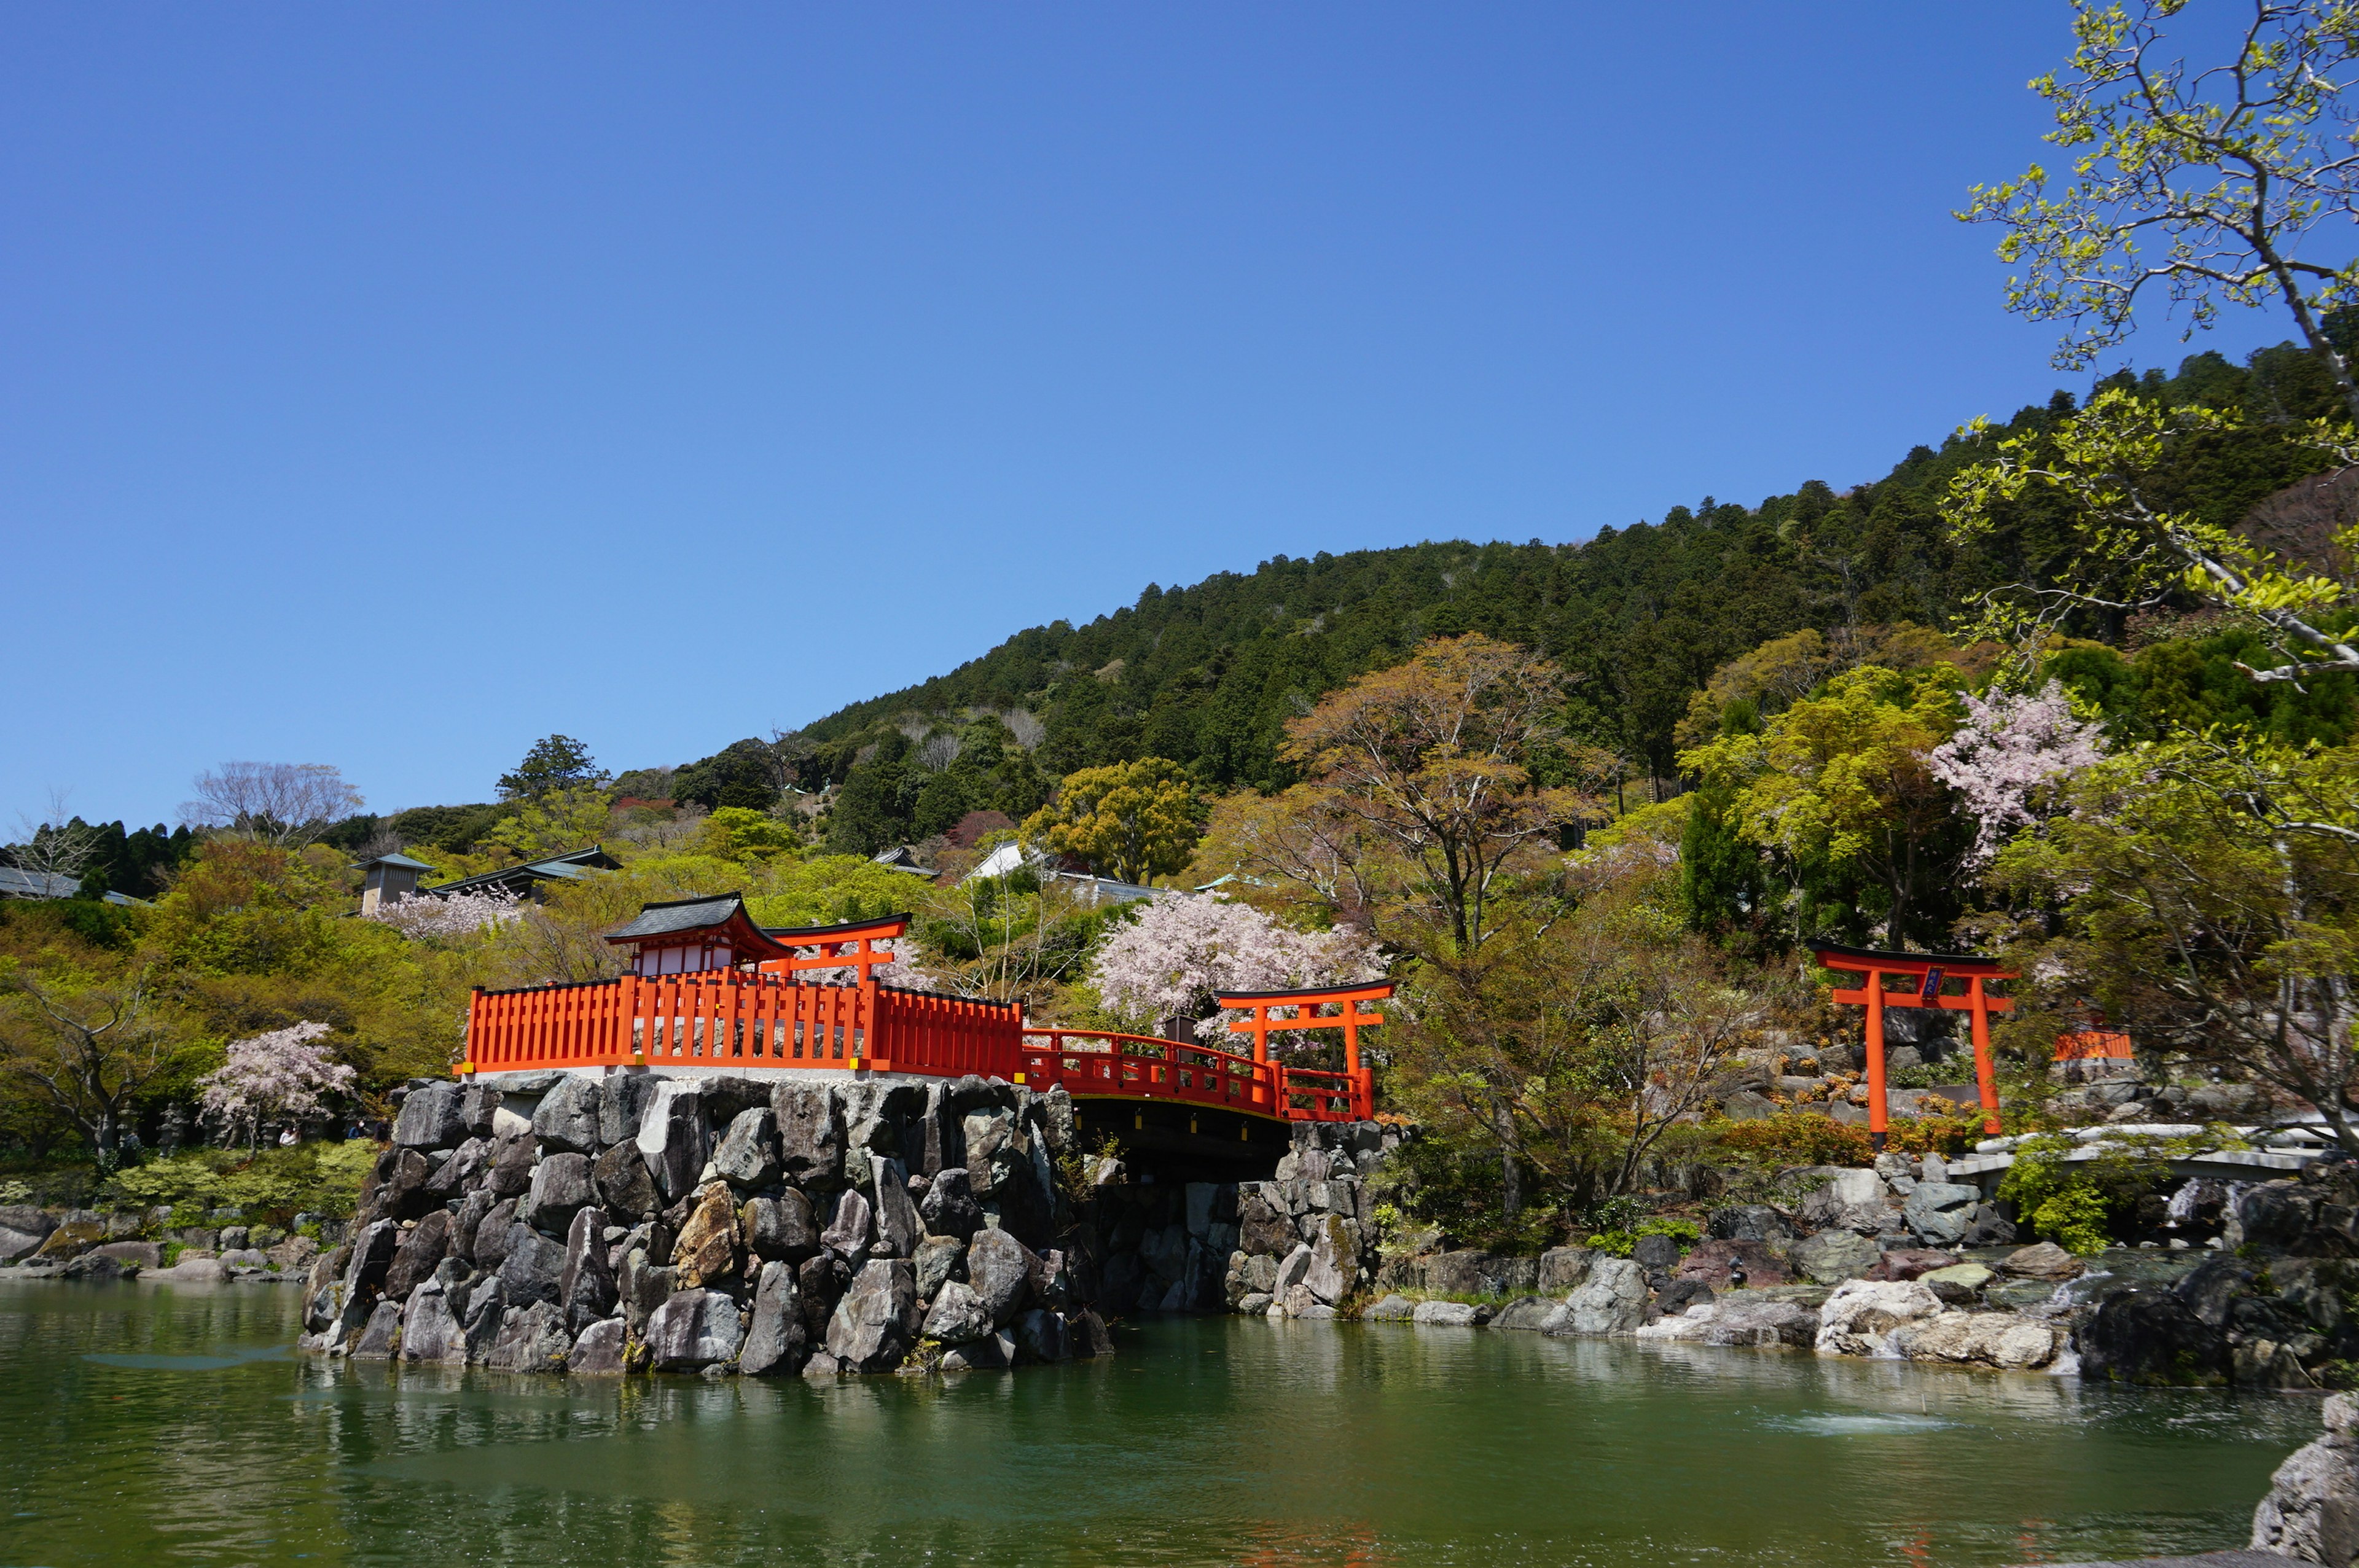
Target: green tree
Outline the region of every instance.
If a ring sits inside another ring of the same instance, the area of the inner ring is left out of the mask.
[[[596,790],[609,782],[608,773],[599,768],[585,743],[563,734],[552,734],[534,743],[516,770],[501,776],[497,785],[503,800],[537,799],[553,791]]]
[[[113,1165],[136,1104],[151,1084],[179,1065],[190,1043],[156,994],[151,973],[145,965],[114,966],[109,973],[53,958],[46,964],[0,959],[0,1068],[71,1121],[88,1141],[103,1165]]]
[[[590,784],[546,787],[538,794],[519,796],[517,809],[499,820],[479,841],[479,848],[501,855],[512,861],[528,861],[552,855],[569,853],[600,842],[610,818],[612,799],[602,788]]]
[[[1725,807],[1740,838],[1771,853],[1783,867],[1797,895],[1816,869],[1854,870],[1880,890],[1887,939],[1897,945],[1930,925],[1928,893],[1953,868],[1957,821],[1947,789],[1930,773],[1930,753],[1956,728],[1958,675],[1947,665],[1898,673],[1870,665],[1846,672],[1768,721],[1759,733],[1736,732],[1681,754],[1681,765],[1699,774]],[[1797,921],[1808,917],[1798,897]]]
[[[2359,1153],[2359,1104],[2354,1104],[2354,1033],[2359,1033],[2359,748],[2298,748],[2252,740],[2232,746],[2203,736],[2128,747],[2071,781],[2071,809],[2002,850],[1989,880],[2029,904],[2031,938],[2018,949],[2027,971],[2061,999],[2092,998],[2146,1046],[2219,1065],[2275,1087],[2317,1108],[2344,1148]],[[2061,935],[2047,938],[2038,917],[2050,911],[2061,918]]]
[[[2057,128],[2043,138],[2068,151],[2072,165],[2060,180],[2036,163],[2018,179],[1974,190],[1962,219],[2001,226],[2000,257],[2027,269],[2008,284],[2007,308],[2032,319],[2071,323],[2057,361],[2081,366],[2129,334],[2140,301],[2157,294],[2187,310],[2190,330],[2212,325],[2221,306],[2285,306],[2312,353],[2331,370],[2350,416],[2359,420],[2359,384],[2327,319],[2359,288],[2346,223],[2359,218],[2359,144],[2344,98],[2359,58],[2359,9],[2344,0],[2254,0],[2229,49],[2209,63],[2180,58],[2161,25],[2188,9],[2185,0],[2142,0],[2128,5],[2072,0],[2075,48],[2066,66],[2030,83],[2053,106]]]
[[[1021,830],[1026,841],[1082,858],[1099,874],[1144,886],[1185,868],[1201,831],[1204,805],[1179,763],[1161,758],[1147,758],[1135,762],[1080,770],[1065,777],[1056,799],[1026,820]]]

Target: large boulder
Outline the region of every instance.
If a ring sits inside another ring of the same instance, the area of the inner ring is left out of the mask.
[[[989,1312],[993,1326],[1005,1326],[1028,1303],[1030,1277],[1037,1266],[1034,1253],[1013,1237],[999,1229],[979,1230],[968,1245],[966,1259],[969,1284]]]
[[[562,1369],[573,1342],[565,1330],[562,1311],[550,1301],[536,1301],[519,1310],[506,1312],[484,1363],[496,1371],[551,1371]]]
[[[2359,1404],[2348,1394],[2333,1394],[2323,1402],[2324,1434],[2288,1457],[2273,1475],[2271,1489],[2256,1510],[2250,1545],[2255,1551],[2274,1552],[2294,1562],[2345,1566],[2359,1558]]]
[[[547,1155],[536,1168],[528,1194],[518,1208],[520,1217],[527,1217],[537,1229],[552,1236],[567,1235],[577,1214],[597,1202],[590,1157],[576,1152]]]
[[[481,1187],[492,1158],[492,1146],[486,1139],[470,1134],[429,1176],[423,1190],[433,1202],[443,1205],[464,1195],[471,1195]]]
[[[1939,1181],[1919,1181],[1908,1196],[1903,1206],[1903,1216],[1909,1227],[1931,1248],[1961,1245],[1982,1199],[1979,1188],[1969,1184]]]
[[[946,1282],[964,1280],[967,1245],[954,1237],[929,1235],[919,1243],[913,1259],[920,1300],[932,1300]]]
[[[379,1220],[364,1227],[351,1243],[342,1281],[343,1299],[349,1302],[373,1301],[381,1292],[403,1235],[397,1221]]]
[[[576,1214],[569,1228],[560,1285],[560,1302],[565,1310],[569,1326],[579,1334],[614,1313],[619,1301],[617,1281],[609,1261],[603,1213],[594,1208],[583,1208]]]
[[[673,1246],[671,1262],[683,1287],[723,1285],[734,1279],[739,1271],[741,1261],[737,1249],[737,1216],[731,1191],[724,1183],[715,1181],[701,1189]]]
[[[1599,1254],[1591,1249],[1583,1247],[1566,1247],[1549,1249],[1539,1257],[1534,1289],[1544,1295],[1559,1296],[1571,1292],[1583,1282]]]
[[[37,1240],[46,1237],[60,1222],[39,1207],[28,1205],[0,1205],[0,1227],[21,1234],[33,1236]]]
[[[495,1143],[486,1189],[495,1200],[520,1199],[529,1191],[538,1149],[529,1132],[522,1132]]]
[[[541,1145],[544,1153],[565,1152],[586,1155],[594,1153],[600,1146],[601,1091],[598,1080],[568,1073],[542,1098],[531,1119],[532,1134]]]
[[[712,1161],[718,1174],[737,1187],[748,1191],[766,1186],[778,1180],[780,1170],[777,1118],[767,1105],[743,1109],[731,1121]]]
[[[993,1325],[989,1310],[968,1286],[953,1280],[941,1283],[925,1317],[922,1328],[924,1336],[949,1346],[964,1344],[983,1337],[992,1332]]]
[[[756,1283],[751,1320],[739,1356],[739,1371],[745,1376],[791,1376],[800,1371],[807,1357],[807,1326],[803,1319],[793,1265],[780,1260],[763,1264]]]
[[[2043,1242],[2019,1249],[2007,1256],[1999,1265],[1999,1272],[2013,1278],[2058,1282],[2076,1278],[2086,1271],[2086,1264],[2053,1242]]]
[[[920,1241],[927,1233],[915,1203],[908,1193],[908,1174],[901,1159],[871,1154],[870,1161],[876,1243],[893,1257],[912,1258]]]
[[[1697,1244],[1681,1258],[1677,1271],[1678,1279],[1698,1281],[1715,1292],[1736,1285],[1735,1274],[1743,1272],[1745,1285],[1756,1288],[1789,1283],[1790,1278],[1785,1259],[1766,1241],[1712,1238]]]
[[[503,1098],[502,1091],[471,1082],[463,1087],[461,1101],[462,1120],[469,1135],[489,1143],[495,1132]]]
[[[2082,1377],[2092,1379],[2151,1385],[2222,1386],[2230,1380],[2231,1359],[2227,1339],[2219,1327],[2204,1322],[2193,1306],[2175,1293],[2125,1289],[2108,1292],[2077,1332]]]
[[[376,1302],[349,1355],[354,1359],[388,1360],[397,1353],[402,1317],[402,1306],[389,1300]]]
[[[750,1255],[767,1260],[799,1263],[818,1251],[821,1244],[818,1226],[810,1202],[801,1192],[789,1188],[777,1196],[751,1198],[739,1209],[739,1238],[741,1247]]]
[[[1322,1304],[1334,1305],[1343,1301],[1356,1283],[1359,1265],[1357,1227],[1354,1222],[1329,1214],[1315,1220],[1310,1263],[1301,1281]]]
[[[1762,1243],[1782,1243],[1791,1240],[1796,1233],[1782,1212],[1765,1203],[1729,1206],[1711,1212],[1707,1221],[1706,1238]]]
[[[1893,1218],[1887,1190],[1883,1179],[1875,1169],[1819,1167],[1827,1179],[1803,1199],[1798,1214],[1803,1225],[1815,1228],[1842,1227],[1873,1237],[1885,1227]]]
[[[468,1259],[480,1271],[496,1271],[505,1260],[516,1219],[516,1199],[509,1198],[495,1203],[473,1226]],[[466,1211],[462,1210],[462,1224]]]
[[[834,1254],[822,1250],[796,1267],[798,1295],[806,1326],[806,1343],[814,1347],[823,1345],[833,1311],[850,1284],[852,1274],[849,1265]]]
[[[432,1211],[403,1235],[386,1275],[383,1289],[388,1298],[398,1301],[407,1299],[413,1290],[434,1273],[447,1253],[451,1217],[445,1210]]]
[[[625,1252],[617,1274],[617,1291],[627,1326],[635,1332],[642,1331],[648,1319],[678,1288],[678,1275],[671,1267],[652,1264],[645,1249],[634,1246]]]
[[[635,1217],[645,1217],[657,1214],[662,1206],[653,1177],[636,1142],[617,1142],[599,1155],[592,1168],[592,1180],[600,1202],[612,1211]]]
[[[700,1288],[689,1288],[673,1294],[648,1318],[644,1336],[653,1368],[665,1371],[692,1371],[735,1357],[742,1341],[738,1304],[729,1297]]]
[[[1875,1357],[1891,1355],[1890,1336],[1902,1325],[1940,1314],[1945,1308],[1932,1290],[1919,1281],[1876,1281],[1852,1280],[1840,1284],[1820,1312],[1816,1345],[1821,1353]]]
[[[1012,1326],[1020,1362],[1057,1362],[1071,1358],[1072,1352],[1066,1321],[1062,1314],[1041,1308],[1033,1308],[1019,1314]]]
[[[777,1126],[781,1165],[787,1179],[799,1186],[829,1185],[840,1180],[843,1161],[844,1137],[842,1109],[832,1085],[783,1082],[775,1087],[771,1102]]]
[[[559,1304],[567,1248],[519,1220],[511,1224],[505,1255],[497,1271],[508,1305],[514,1309],[534,1302]]]
[[[820,1239],[825,1248],[854,1263],[866,1257],[874,1232],[872,1206],[857,1188],[844,1190],[837,1195],[832,1215]]]
[[[1281,1207],[1271,1203],[1257,1184],[1240,1189],[1237,1199],[1238,1249],[1250,1255],[1285,1255],[1297,1241],[1291,1219]]]
[[[430,1278],[418,1285],[410,1296],[403,1316],[400,1354],[403,1361],[464,1366],[468,1347],[463,1329],[449,1303],[443,1282]]]
[[[610,1318],[589,1325],[582,1330],[566,1361],[569,1375],[615,1375],[625,1371],[625,1356],[627,1341],[626,1325],[622,1318]]]
[[[599,1119],[598,1140],[602,1147],[635,1142],[642,1125],[645,1110],[655,1100],[660,1078],[647,1073],[624,1073],[607,1076],[599,1083]]]
[[[1565,1319],[1551,1332],[1561,1336],[1604,1336],[1628,1335],[1645,1323],[1650,1291],[1643,1270],[1630,1260],[1600,1255],[1593,1262],[1582,1283],[1565,1297]]]
[[[1890,1332],[1888,1343],[1892,1350],[1910,1360],[2023,1370],[2047,1367],[2066,1347],[2068,1334],[2055,1324],[2008,1313],[1949,1311],[1904,1324]]]
[[[1814,1344],[1820,1318],[1816,1310],[1791,1301],[1752,1298],[1748,1292],[1716,1303],[1716,1311],[1699,1338],[1706,1345],[1809,1347]]]
[[[704,1103],[694,1082],[668,1078],[658,1084],[654,1100],[647,1107],[636,1141],[664,1203],[675,1203],[694,1190],[710,1155],[710,1132]]]
[[[913,1266],[905,1259],[874,1259],[860,1270],[836,1306],[828,1325],[827,1348],[845,1371],[890,1372],[899,1366],[913,1345],[919,1325]]]
[[[962,1242],[968,1241],[984,1224],[983,1211],[973,1197],[970,1174],[962,1166],[947,1166],[934,1176],[918,1208],[928,1233],[953,1238]]]
[[[394,1126],[392,1141],[398,1150],[455,1149],[469,1134],[463,1106],[464,1091],[455,1083],[437,1083],[412,1090],[405,1097]]]
[[[1858,1278],[1879,1260],[1881,1254],[1874,1240],[1847,1229],[1835,1228],[1821,1231],[1795,1245],[1788,1252],[1789,1261],[1801,1275],[1814,1283],[1834,1285]]]

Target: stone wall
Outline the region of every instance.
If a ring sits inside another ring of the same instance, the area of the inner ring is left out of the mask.
[[[642,1369],[771,1376],[896,1371],[910,1366],[981,1368],[1111,1353],[1085,1259],[1062,1244],[1074,1218],[1059,1177],[1078,1158],[1070,1098],[992,1080],[811,1082],[624,1075],[560,1077],[539,1095],[527,1122],[489,1085],[433,1084],[412,1090],[362,1195],[349,1243],[319,1260],[306,1290],[304,1348],[330,1355],[591,1374]]]

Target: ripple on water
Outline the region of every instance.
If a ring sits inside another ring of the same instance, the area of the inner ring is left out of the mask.
[[[1825,1413],[1792,1414],[1765,1418],[1757,1424],[1767,1430],[1825,1436],[1885,1436],[1926,1433],[1954,1428],[1962,1423],[1925,1414],[1888,1413]]]

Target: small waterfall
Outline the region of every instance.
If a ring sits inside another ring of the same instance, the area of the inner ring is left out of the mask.
[[[2201,1181],[2198,1178],[2190,1177],[2172,1195],[2168,1203],[2166,1216],[2169,1222],[2174,1225],[2194,1218]]]

